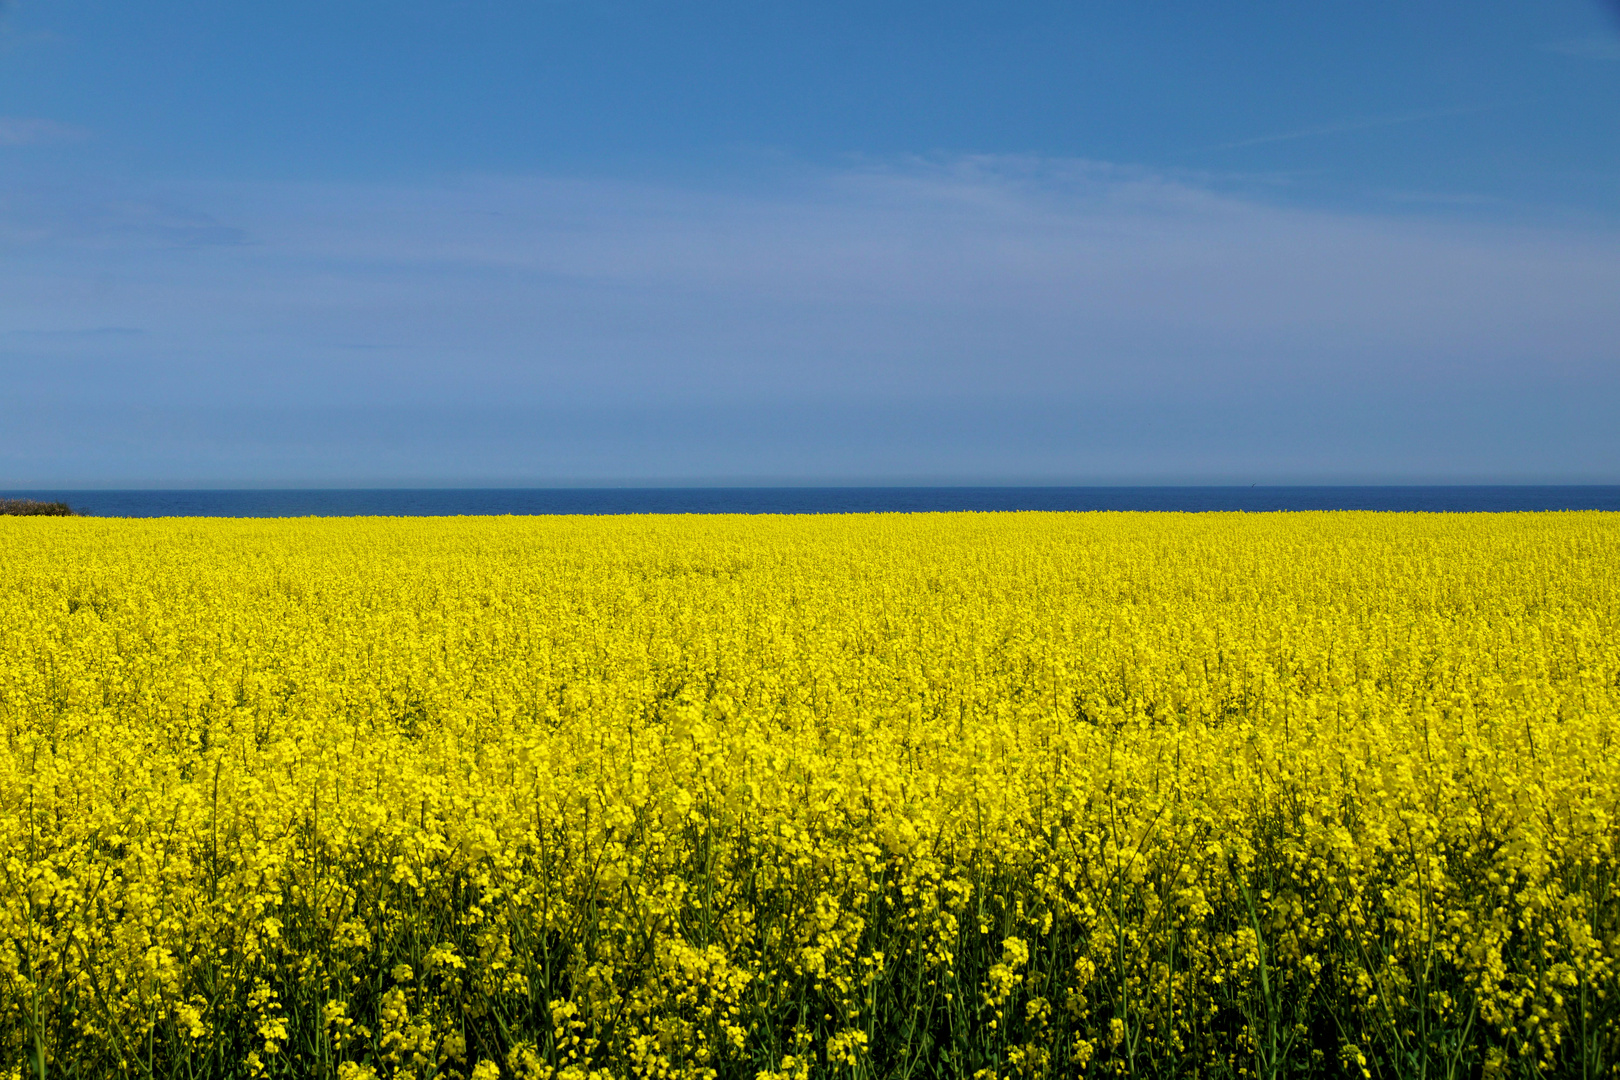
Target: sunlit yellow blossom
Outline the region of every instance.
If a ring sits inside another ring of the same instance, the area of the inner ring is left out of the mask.
[[[643,1080],[795,1080],[887,1077],[1613,1075],[1620,1053],[1620,519],[1580,515],[930,515],[242,521],[0,518],[0,1070],[0,1075]]]

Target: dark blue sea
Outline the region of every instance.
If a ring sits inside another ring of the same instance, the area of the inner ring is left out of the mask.
[[[3,496],[67,502],[75,511],[101,517],[240,517],[615,514],[779,514],[980,511],[1278,511],[1357,510],[1419,512],[1513,512],[1598,509],[1620,512],[1620,486],[1512,486],[1321,486],[949,487],[597,488],[209,490],[102,490],[1,492]]]

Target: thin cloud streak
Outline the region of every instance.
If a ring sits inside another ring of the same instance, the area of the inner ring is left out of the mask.
[[[1583,58],[1612,61],[1620,59],[1620,40],[1607,36],[1591,36],[1543,43],[1537,47],[1544,51]]]
[[[89,138],[90,132],[84,128],[43,118],[0,117],[0,147],[18,147],[78,142]]]
[[[1321,125],[1218,144],[1204,148],[1209,151],[1223,151],[1349,132],[1396,126],[1430,120],[1470,114],[1482,111],[1479,107],[1453,107]]]

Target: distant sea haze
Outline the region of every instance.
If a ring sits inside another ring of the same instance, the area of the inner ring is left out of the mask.
[[[45,490],[4,492],[2,496],[66,502],[77,512],[100,517],[292,517],[613,514],[765,514],[1068,511],[1250,512],[1348,510],[1412,512],[1527,512],[1573,510],[1620,510],[1620,486],[1474,486],[1382,486],[884,487],[540,488],[442,489]]]

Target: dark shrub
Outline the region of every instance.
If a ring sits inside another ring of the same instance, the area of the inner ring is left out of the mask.
[[[29,516],[75,516],[73,510],[64,502],[46,502],[29,499],[0,499],[0,515]]]

